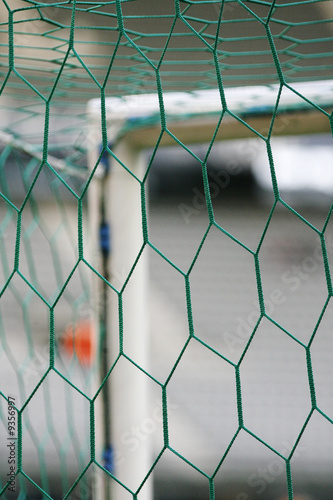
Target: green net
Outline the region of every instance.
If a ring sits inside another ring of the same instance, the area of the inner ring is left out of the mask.
[[[333,432],[331,302],[332,214],[329,160],[320,154],[332,145],[332,97],[333,13],[331,1],[269,2],[262,1],[180,0],[50,1],[2,0],[0,37],[1,109],[0,152],[0,240],[1,250],[0,340],[0,417],[1,421],[0,494],[3,498],[102,498],[151,500],[153,476],[156,498],[197,498],[246,500],[267,497],[295,499],[304,492],[330,499]],[[300,169],[283,158],[289,174],[313,188],[321,176],[320,190],[330,195],[321,199],[320,210],[297,209],[284,190],[285,175],[278,166],[278,135],[325,132],[324,142],[304,149]],[[263,204],[252,204],[248,178],[245,187],[236,181],[249,161],[257,160],[258,178],[269,186]],[[171,171],[173,187],[181,184],[188,164],[196,175],[168,199],[161,195],[169,182],[162,172]],[[134,233],[139,235],[122,260],[117,238]],[[150,270],[149,291],[135,288],[145,260]],[[143,391],[135,401],[136,385],[114,388],[127,372]],[[310,166],[310,181],[305,182],[307,157],[316,150],[317,162]],[[204,92],[214,91],[215,110],[205,108]],[[129,468],[127,460],[142,462],[129,480],[123,471]],[[161,196],[148,202],[148,188],[158,182]],[[253,86],[260,86],[244,106],[236,106]],[[93,119],[85,110],[90,99],[97,99]],[[150,360],[138,354],[144,342],[149,344]],[[169,93],[181,92],[174,109],[170,106]],[[199,109],[186,107],[185,98],[199,100]],[[223,139],[248,138],[234,147]],[[269,88],[274,100],[259,100]],[[146,314],[141,327],[140,306],[144,305]],[[145,460],[135,453],[145,447]],[[238,91],[236,102],[230,98],[235,87]],[[142,334],[151,322],[150,337]],[[147,405],[137,414],[138,401]],[[164,154],[163,145],[173,146]],[[147,147],[146,156],[137,153]],[[140,161],[141,171],[132,162]]]

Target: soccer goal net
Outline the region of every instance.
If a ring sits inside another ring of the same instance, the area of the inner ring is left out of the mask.
[[[198,0],[164,0],[63,1],[1,0],[0,228],[0,418],[1,422],[0,497],[135,500],[202,498],[213,500],[287,499],[330,498],[333,439],[331,257],[333,247],[332,202],[333,9],[331,0],[289,2]]]

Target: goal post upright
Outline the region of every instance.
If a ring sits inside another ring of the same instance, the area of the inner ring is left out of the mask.
[[[130,172],[139,179],[143,178],[146,167],[143,153],[145,149],[154,147],[161,131],[159,102],[157,94],[142,94],[116,98],[106,98],[106,118],[112,150],[116,159],[111,159],[112,165],[106,180],[98,179],[92,183],[104,183],[103,188],[106,193],[106,216],[112,232],[112,255],[110,261],[110,277],[115,270],[129,269],[134,262],[131,249],[141,247],[143,242],[142,229],[142,218],[138,185],[134,186]],[[149,402],[148,377],[138,377],[134,370],[127,371],[123,365],[112,378],[108,387],[109,393],[111,438],[115,456],[115,475],[125,484],[141,483],[150,468],[153,451],[151,437],[142,441],[137,452],[123,446],[123,437],[130,427],[133,420],[132,410],[135,406],[135,422],[140,423],[146,417]],[[213,136],[217,123],[216,117],[221,114],[221,99],[218,91],[208,90],[188,93],[184,92],[167,93],[163,95],[166,111],[167,124],[172,123],[172,131],[180,141],[189,144],[209,142]],[[321,82],[308,82],[291,85],[295,91],[280,99],[279,110],[283,112],[284,126],[275,135],[289,135],[326,132],[330,131],[328,117],[310,105],[310,101],[322,109],[333,104],[333,80]],[[276,103],[280,85],[245,87],[225,89],[228,111],[248,121],[249,129],[241,121],[231,120],[223,139],[236,139],[254,137],[251,128],[257,130],[268,129]],[[147,366],[149,354],[149,327],[147,317],[148,262],[143,251],[130,279],[132,284],[131,290],[126,299],[126,331],[135,331],[135,335],[130,335],[130,351],[136,353],[135,361],[140,366]],[[101,140],[100,125],[101,104],[97,98],[88,102],[88,114],[90,121],[90,168],[94,167],[99,156]],[[107,326],[107,349],[114,353],[119,351],[118,336],[112,332],[118,332],[118,303],[112,302]],[[98,225],[99,196],[98,189],[93,188],[89,200],[93,223]],[[140,500],[152,500],[153,496],[151,478],[139,496]],[[111,496],[112,500],[125,500],[129,498],[127,490],[117,487],[117,494]],[[163,134],[161,146],[175,145],[174,139],[168,134]],[[117,460],[118,449],[121,448],[121,460]]]
[[[127,362],[119,363],[111,379],[110,390],[110,403],[111,409],[110,420],[115,473],[124,484],[132,488],[141,484],[151,465],[152,445],[150,436],[146,436],[146,440],[139,442],[138,448],[134,450],[125,442],[125,438],[132,434],[133,425],[139,427],[146,417],[149,405],[148,390],[146,377],[137,375],[138,370]],[[138,249],[143,245],[140,203],[140,190],[129,174],[118,162],[114,161],[110,175],[108,207],[107,212],[110,216],[110,224],[112,236],[111,277],[114,269],[120,275],[117,281],[122,280],[122,287],[135,260],[132,249]],[[135,362],[142,367],[147,367],[149,348],[149,327],[147,306],[148,272],[146,252],[142,252],[129,281],[130,286],[126,286],[122,308],[124,327],[124,353],[128,354],[127,347],[131,353],[135,352]],[[132,149],[124,139],[114,146],[114,152],[138,178],[142,178],[145,166],[142,152]],[[117,332],[121,328],[119,324],[119,303],[111,302],[110,332]],[[118,336],[110,334],[107,340],[108,351],[116,354],[120,349]],[[152,500],[152,481],[149,479],[142,494],[138,498],[145,500]],[[127,498],[129,494],[117,487],[117,495],[111,497],[112,500]]]
[[[143,243],[140,205],[141,201],[138,183],[133,182],[133,178],[120,163],[114,160],[107,175],[104,174],[105,165],[97,167],[96,174],[89,193],[90,226],[92,234],[96,235],[101,225],[101,200],[104,196],[104,216],[110,232],[110,257],[108,261],[107,276],[119,295],[115,291],[105,305],[108,309],[106,323],[102,328],[106,328],[106,341],[100,352],[104,351],[109,363],[101,378],[103,378],[123,348],[120,344],[122,318],[120,309],[123,308],[125,332],[135,332],[125,338],[130,341],[130,350],[136,354],[135,363],[146,368],[148,355],[148,316],[146,311],[148,282],[147,258],[143,251],[130,278],[130,287],[124,287],[127,276],[135,261],[135,252]],[[119,481],[135,492],[145,477],[151,465],[152,446],[150,437],[139,443],[138,449],[134,450],[125,441],[126,436],[131,433],[134,423],[138,425],[147,417],[147,409],[149,404],[146,378],[136,376],[134,368],[129,370],[129,362],[123,362],[119,359],[104,390],[107,394],[99,400],[97,410],[103,415],[97,415],[96,421],[102,426],[109,425],[110,429],[97,429],[97,443],[100,459],[110,445],[111,451],[110,468]],[[121,158],[123,163],[138,178],[143,178],[145,166],[143,152],[133,147],[124,139],[116,142],[112,149],[115,156]],[[129,498],[129,492],[115,481],[99,480],[95,488],[95,498],[106,500],[124,500]],[[97,122],[93,116],[89,139],[89,163],[92,169],[98,160],[100,154],[101,144]],[[140,500],[152,500],[152,480],[148,478],[140,495]],[[93,249],[94,261],[101,263],[96,266],[99,272],[106,277],[96,243]],[[125,296],[120,306],[119,298],[123,287]],[[102,310],[105,297],[96,301]],[[110,436],[110,442],[106,442],[106,436]],[[126,354],[126,340],[123,352]],[[100,287],[97,293],[102,294]]]

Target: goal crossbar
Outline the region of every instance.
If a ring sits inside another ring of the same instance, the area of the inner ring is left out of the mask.
[[[218,90],[206,90],[190,92],[172,92],[163,94],[163,99],[156,93],[107,98],[105,103],[110,142],[113,143],[125,137],[127,142],[137,149],[153,147],[161,134],[161,115],[166,117],[167,127],[172,125],[172,132],[180,141],[194,143],[210,141],[216,129],[219,118],[223,113],[223,122],[228,125],[223,132],[223,139],[242,138],[253,136],[255,131],[268,128],[272,120],[272,115],[277,111],[277,115],[283,114],[283,127],[276,127],[273,135],[290,135],[329,131],[329,121],[326,119],[333,102],[333,80],[313,82],[303,82],[285,86],[277,85],[226,88],[223,97]],[[88,113],[95,122],[100,119],[101,105],[100,99],[92,99],[88,105]],[[172,134],[164,133],[160,145],[170,145],[175,143]],[[327,112],[317,113],[327,109]],[[242,121],[246,119],[246,124]]]

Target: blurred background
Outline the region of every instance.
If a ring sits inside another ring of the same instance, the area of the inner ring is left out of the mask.
[[[328,299],[328,269],[324,264],[320,231],[325,235],[329,267],[332,261],[333,239],[331,217],[333,183],[332,170],[332,139],[327,118],[327,130],[300,137],[295,123],[295,137],[273,137],[271,143],[280,196],[294,211],[279,202],[269,220],[274,200],[266,143],[254,132],[248,139],[214,143],[206,163],[215,219],[225,233],[212,226],[190,274],[194,332],[197,338],[190,341],[168,384],[168,409],[170,444],[184,459],[167,450],[154,469],[154,499],[210,499],[208,476],[214,475],[216,500],[283,500],[288,498],[285,460],[298,442],[291,463],[295,500],[327,500],[332,498],[333,433],[332,304]],[[85,363],[63,346],[70,327],[101,312],[100,291],[96,294],[92,270],[78,262],[78,201],[83,200],[83,242],[87,249],[97,234],[89,228],[89,206],[85,193],[88,169],[89,127],[85,110],[88,99],[100,97],[103,79],[107,96],[156,92],[156,71],[148,61],[161,62],[160,75],[164,91],[217,88],[217,70],[208,43],[213,43],[222,6],[220,1],[179,2],[186,24],[178,19],[174,26],[175,2],[136,0],[121,3],[128,37],[119,43],[115,2],[76,2],[74,53],[68,52],[73,2],[36,2],[12,0],[9,6],[1,1],[1,58],[0,213],[1,289],[0,314],[1,362],[0,389],[3,395],[14,394],[18,408],[23,407],[23,470],[53,498],[62,498],[89,461],[89,401],[99,384],[98,364]],[[159,150],[152,161],[147,183],[149,202],[149,240],[184,273],[189,270],[207,229],[208,221],[201,167],[208,145],[176,146]],[[280,64],[287,82],[328,79],[332,76],[332,1],[276,3],[270,25]],[[218,40],[218,66],[225,86],[279,83],[279,76],[262,20],[272,10],[269,2],[225,2]],[[162,383],[168,378],[189,336],[188,314],[183,276],[155,252],[149,249],[149,284],[150,374]],[[155,460],[163,445],[160,388],[152,382],[146,420],[132,424],[124,438],[124,446],[135,448],[152,436]],[[253,254],[259,248],[260,267],[267,318],[263,318],[247,350],[248,341],[259,318],[259,301]],[[91,498],[94,482],[100,471],[90,468],[69,498]],[[240,367],[244,429],[238,430],[235,369],[245,351]],[[309,342],[318,410],[311,412],[311,396],[305,347]],[[18,491],[22,498],[44,498],[35,486],[21,475]],[[54,371],[48,372],[50,331],[54,313],[56,355]],[[1,397],[1,443],[7,440],[7,402]],[[4,487],[7,471],[7,450],[0,448],[0,487]],[[39,170],[47,136],[51,168]],[[20,241],[20,274],[12,274]],[[14,52],[10,49],[8,26],[13,26]],[[162,60],[162,53],[172,29],[172,36]],[[150,149],[145,153],[148,165],[153,153]],[[113,276],[114,287],[123,278]],[[7,24],[12,11],[14,24]],[[3,498],[16,497],[7,492]]]

